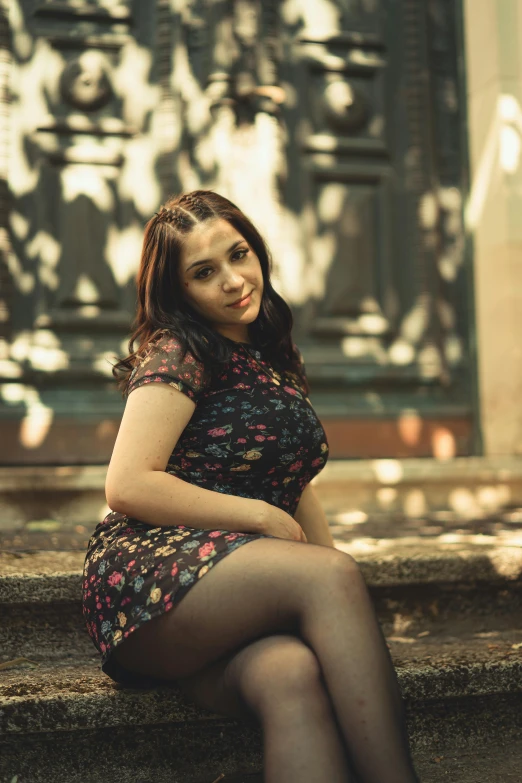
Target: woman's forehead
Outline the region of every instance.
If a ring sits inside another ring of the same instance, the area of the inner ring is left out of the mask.
[[[183,247],[183,257],[186,264],[191,263],[199,258],[209,258],[216,254],[226,252],[232,243],[243,239],[242,235],[229,223],[222,219],[218,219],[210,221],[206,221],[195,226],[189,234],[184,238]]]

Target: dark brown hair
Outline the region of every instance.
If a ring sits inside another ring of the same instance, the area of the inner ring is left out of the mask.
[[[242,235],[258,257],[262,271],[264,287],[259,314],[249,326],[249,338],[254,349],[263,350],[268,361],[280,372],[286,370],[296,374],[308,395],[309,387],[300,369],[299,356],[294,347],[291,335],[293,317],[289,306],[271,285],[272,259],[266,243],[248,217],[234,204],[226,198],[210,190],[196,190],[177,197],[171,197],[145,225],[141,259],[136,279],[137,295],[137,312],[131,327],[131,335],[128,345],[129,355],[113,364],[112,373],[118,380],[117,386],[125,397],[131,372],[151,343],[163,332],[167,331],[177,338],[183,351],[182,360],[188,351],[203,365],[213,378],[231,358],[235,348],[201,316],[183,297],[178,277],[183,237],[201,222],[214,219],[224,219]],[[133,349],[136,341],[139,348]]]

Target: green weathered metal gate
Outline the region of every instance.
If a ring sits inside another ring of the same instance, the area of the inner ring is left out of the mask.
[[[333,457],[471,454],[475,433],[473,342],[470,337],[472,294],[462,221],[462,202],[467,188],[459,15],[452,0],[262,0],[185,0],[68,2],[14,0],[0,18],[2,126],[0,132],[1,157],[0,376],[0,460],[2,464],[72,464],[108,462],[124,405],[110,375],[113,356],[125,354],[135,303],[134,281],[144,223],[168,194],[197,187],[215,188],[236,201],[259,225],[274,253],[274,283],[293,308],[295,339],[303,352],[312,388],[311,398],[326,427]]]

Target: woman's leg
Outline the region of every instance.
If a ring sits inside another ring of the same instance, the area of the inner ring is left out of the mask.
[[[280,539],[258,539],[238,548],[217,564],[168,613],[148,622],[128,637],[116,651],[118,659],[126,667],[139,672],[174,679],[191,675],[226,654],[269,634],[284,630],[301,637],[317,656],[336,716],[360,783],[418,783],[409,752],[402,701],[394,668],[361,573],[353,558],[334,549]]]
[[[263,732],[265,780],[271,783],[324,783],[353,783],[344,742],[336,721],[317,658],[311,649],[297,637],[285,633],[262,638],[206,667],[203,671],[177,681],[179,688],[195,703],[207,709],[230,716],[257,727],[261,726]]]

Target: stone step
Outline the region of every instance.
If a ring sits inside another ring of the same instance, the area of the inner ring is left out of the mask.
[[[416,638],[419,633],[428,634],[451,624],[476,633],[490,633],[516,627],[522,612],[522,548],[491,545],[476,546],[427,542],[407,546],[395,541],[362,552],[358,540],[348,544],[336,540],[337,547],[352,554],[360,564],[386,635]],[[85,553],[74,551],[4,552],[0,551],[0,604],[3,621],[0,625],[0,661],[23,656],[55,660],[80,654],[89,657],[94,648],[85,628],[81,608],[81,583]]]
[[[24,750],[23,760],[6,758],[0,762],[0,776],[4,768],[8,774],[1,777],[2,783],[57,783],[56,770],[60,770],[59,783],[98,783],[105,779],[103,770],[115,768],[114,755],[118,757],[118,779],[130,783],[264,783],[263,773],[225,773],[234,763],[229,759],[212,758],[212,748],[204,747],[203,752],[204,761],[190,762],[189,773],[178,774],[174,771],[183,757],[182,737],[171,729],[164,730],[160,727],[149,733],[143,732],[141,743],[127,756],[127,746],[121,743],[122,731],[114,730],[109,743],[105,737],[103,756],[94,763],[91,745],[93,735],[85,731],[81,741],[64,732],[60,743],[53,742],[55,738],[31,740]],[[522,767],[522,742],[499,744],[489,743],[475,750],[447,750],[435,753],[420,751],[413,752],[414,763],[422,783],[520,783],[520,771]],[[238,725],[236,755],[241,757],[240,741],[244,738],[244,733]],[[159,757],[154,755],[155,748],[163,741],[162,752]],[[246,769],[251,768],[251,759],[239,763]],[[74,757],[68,753],[74,743]],[[20,771],[30,769],[29,777]],[[144,773],[144,760],[147,755],[146,773]],[[19,774],[9,774],[14,769],[19,769]],[[136,764],[138,753],[140,761]],[[198,769],[204,770],[200,775]]]
[[[185,783],[211,783],[224,771],[226,781],[258,783],[263,755],[259,731],[191,705],[176,688],[123,689],[101,672],[98,655],[82,623],[80,596],[84,551],[32,551],[27,538],[0,552],[0,651],[4,663],[22,656],[36,663],[22,662],[1,670],[0,705],[0,780],[34,783],[55,781],[58,766],[64,783],[96,781],[110,773],[128,781],[178,781]],[[336,546],[354,555],[360,563],[385,632],[405,699],[412,747],[425,768],[423,783],[439,780],[473,781],[457,761],[449,763],[442,778],[443,760],[482,749],[485,743],[512,744],[522,730],[522,633],[519,620],[522,601],[522,549],[497,542],[493,536],[481,544],[400,538],[339,540],[336,536]],[[503,781],[510,781],[510,750],[502,755]]]
[[[166,769],[172,782],[213,781],[219,773],[260,772],[262,761],[262,739],[258,727],[240,723],[194,705],[174,685],[145,690],[123,688],[102,674],[97,658],[57,662],[22,662],[3,670],[0,685],[0,780],[10,780],[15,774],[32,783],[55,780],[53,773],[59,765],[61,772],[60,783],[77,783],[79,770],[86,768],[92,776],[80,778],[85,781],[113,775],[127,781],[166,780]],[[444,756],[450,751],[481,749],[485,743],[515,743],[522,730],[522,630],[516,629],[485,638],[469,635],[452,636],[445,632],[413,641],[387,639],[406,704],[409,735],[413,751],[421,756]]]

